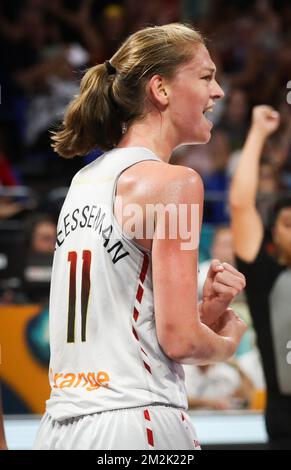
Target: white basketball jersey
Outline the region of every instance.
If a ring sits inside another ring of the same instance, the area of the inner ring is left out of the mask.
[[[49,377],[51,386],[51,396],[47,403],[47,411],[54,419],[61,420],[72,417],[111,410],[158,404],[166,404],[186,409],[187,405],[183,367],[169,359],[160,348],[156,335],[150,252],[139,247],[136,243],[123,233],[113,214],[113,207],[118,177],[126,169],[138,162],[146,160],[156,160],[158,165],[160,161],[150,150],[140,147],[113,149],[78,172],[73,179],[58,220],[56,248],[53,265],[50,298],[50,334],[51,356]]]

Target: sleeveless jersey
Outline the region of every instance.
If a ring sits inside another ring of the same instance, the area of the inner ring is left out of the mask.
[[[168,358],[159,345],[156,334],[150,251],[143,249],[122,231],[113,213],[117,181],[123,171],[138,162],[146,160],[157,160],[157,165],[161,162],[154,153],[143,147],[113,149],[79,171],[73,179],[59,217],[57,228],[57,239],[52,272],[50,299],[50,336],[51,356],[49,373],[51,396],[47,403],[47,410],[53,419],[60,420],[99,412],[157,404],[164,404],[186,409],[187,405],[183,367]]]

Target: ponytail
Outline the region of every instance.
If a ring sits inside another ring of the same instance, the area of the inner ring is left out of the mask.
[[[122,134],[122,122],[120,118],[120,114],[114,104],[111,89],[114,77],[108,73],[108,69],[105,64],[99,64],[89,69],[81,80],[80,89],[80,93],[69,105],[65,114],[62,128],[58,131],[54,132],[52,136],[52,147],[58,154],[65,158],[69,158],[79,155],[86,155],[96,147],[105,151],[114,147],[120,139]]]

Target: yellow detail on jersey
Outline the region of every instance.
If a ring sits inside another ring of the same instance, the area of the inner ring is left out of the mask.
[[[86,387],[86,391],[91,391],[99,389],[101,387],[108,387],[110,379],[109,375],[103,371],[96,372],[98,373],[93,372],[65,373],[53,373],[50,370],[52,379],[52,387],[61,389],[65,388],[69,388]]]

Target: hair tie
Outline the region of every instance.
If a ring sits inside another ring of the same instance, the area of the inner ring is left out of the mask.
[[[106,69],[109,75],[116,74],[116,68],[109,62],[111,61],[106,60],[105,63]]]

